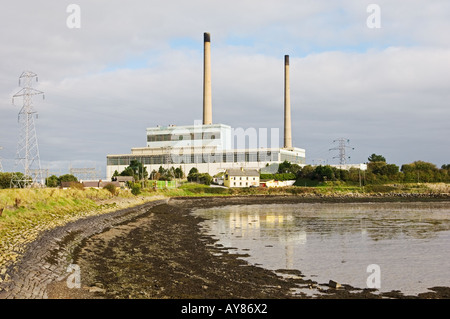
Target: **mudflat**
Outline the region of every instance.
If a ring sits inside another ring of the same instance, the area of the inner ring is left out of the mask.
[[[342,283],[340,288],[327,287],[327,283],[320,283],[302,279],[302,273],[297,270],[281,269],[275,272],[247,263],[240,254],[234,253],[233,247],[224,247],[218,244],[215,239],[202,232],[200,224],[202,219],[191,214],[192,208],[211,207],[234,204],[288,203],[309,201],[308,199],[291,196],[251,196],[241,197],[174,198],[169,201],[149,208],[145,213],[134,216],[102,231],[84,238],[72,253],[72,262],[80,267],[81,288],[69,289],[65,279],[51,282],[47,287],[47,298],[120,299],[219,299],[237,298],[258,299],[330,298],[334,299],[403,298],[419,299],[424,298],[433,298],[437,299],[450,298],[450,287],[430,287],[430,291],[416,296],[406,296],[397,291],[382,294],[369,289],[358,289]],[[341,199],[328,199],[333,202]]]

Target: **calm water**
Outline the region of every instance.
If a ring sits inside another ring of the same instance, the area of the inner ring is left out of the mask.
[[[245,259],[251,263],[270,269],[298,269],[305,275],[305,279],[311,279],[319,283],[326,283],[330,280],[360,288],[367,288],[367,279],[371,273],[367,272],[367,267],[372,264],[380,265],[380,291],[399,290],[405,294],[412,295],[428,291],[427,288],[438,286],[450,286],[450,203],[407,203],[305,204],[229,206],[196,210],[196,214],[208,218],[204,225],[207,232],[215,236],[224,247],[236,247],[240,253],[250,254]]]

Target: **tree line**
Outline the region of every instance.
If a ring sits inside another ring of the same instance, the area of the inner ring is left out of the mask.
[[[302,167],[297,164],[293,164],[287,161],[280,163],[276,174],[261,174],[260,179],[291,180],[296,180],[295,186],[313,186],[323,182],[332,181],[340,181],[350,184],[361,185],[395,183],[416,183],[431,182],[429,183],[441,182],[450,183],[450,164],[445,164],[438,168],[435,164],[422,161],[416,161],[412,163],[399,166],[387,163],[385,158],[381,155],[373,154],[368,157],[367,170],[363,171],[357,168],[351,168],[347,170],[334,166],[326,165],[320,165],[316,166],[306,165]],[[174,179],[182,179],[186,178],[189,182],[195,182],[210,185],[214,178],[207,173],[200,173],[195,167],[190,170],[187,177],[181,167],[171,167],[166,169],[160,166],[158,170],[154,170],[149,174],[146,167],[140,162],[134,160],[121,172],[115,171],[112,177],[119,176],[132,176],[136,182],[151,180],[157,180],[170,181]],[[46,187],[57,187],[61,185],[61,182],[78,182],[77,178],[73,175],[69,174],[58,176],[52,175],[46,179]],[[10,188],[13,172],[0,173],[0,188]]]
[[[65,174],[60,176],[52,175],[50,176],[45,179],[45,185],[48,187],[59,187],[61,184],[61,182],[78,182],[78,178],[71,174]],[[13,173],[11,172],[0,172],[0,189],[4,189],[12,187],[11,186],[11,180],[13,177],[13,175],[16,175],[19,179],[24,178],[24,174],[20,172]]]
[[[175,167],[165,168],[160,166],[158,170],[153,170],[149,175],[146,168],[142,163],[132,159],[129,166],[127,167],[120,173],[116,170],[113,175],[113,177],[118,176],[132,176],[135,181],[157,180],[162,181],[171,181],[175,179],[182,179],[186,178],[189,182],[195,182],[210,185],[213,179],[214,178],[207,173],[200,173],[197,168],[193,167],[189,172],[187,177],[181,167]]]
[[[384,157],[380,155],[372,154],[368,159],[367,166],[367,170],[363,171],[357,168],[352,168],[345,170],[338,167],[327,165],[323,165],[315,166],[307,165],[298,169],[296,168],[290,173],[296,173],[297,185],[302,185],[301,182],[314,181],[318,182],[333,181],[340,181],[355,184],[374,184],[397,183],[413,183],[430,182],[430,183],[443,182],[450,183],[450,164],[446,164],[438,168],[435,164],[423,161],[417,161],[399,166],[395,164],[389,164]]]

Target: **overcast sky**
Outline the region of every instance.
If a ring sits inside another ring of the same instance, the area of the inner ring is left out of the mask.
[[[284,55],[290,55],[291,101],[294,146],[306,149],[307,163],[337,163],[334,140],[343,137],[350,140],[348,154],[352,163],[363,163],[371,153],[384,155],[388,162],[399,165],[419,160],[430,161],[439,167],[450,162],[450,0],[370,1],[281,1],[255,0],[199,1],[91,0],[87,1],[37,0],[2,2],[0,13],[0,140],[2,164],[5,171],[13,170],[19,130],[17,116],[22,102],[12,105],[11,96],[20,90],[17,79],[25,69],[37,73],[40,79],[35,88],[45,92],[45,99],[34,97],[34,106],[39,115],[36,125],[42,167],[56,174],[66,173],[69,167],[96,167],[105,176],[106,154],[129,154],[132,148],[146,145],[146,128],[158,125],[191,125],[202,117],[203,33],[211,32],[211,46],[213,122],[227,124],[235,128],[283,128],[283,73]],[[72,3],[80,7],[80,28],[69,28],[66,20],[75,21],[67,8]],[[367,7],[376,3],[381,10],[379,21]],[[380,29],[372,23],[380,21]]]

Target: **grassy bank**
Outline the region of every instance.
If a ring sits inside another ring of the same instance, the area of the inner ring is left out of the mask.
[[[310,196],[320,195],[327,196],[344,195],[369,196],[374,195],[405,194],[421,194],[425,195],[450,194],[450,185],[445,183],[431,184],[426,183],[410,184],[367,185],[363,187],[355,186],[351,186],[339,183],[329,183],[314,187],[302,187],[298,186],[274,188],[233,188],[213,187],[192,183],[187,183],[178,188],[174,189],[146,190],[145,195],[158,194],[171,197],[176,196],[217,196],[250,195],[299,195]]]
[[[16,261],[17,257],[23,252],[26,244],[36,239],[40,232],[60,226],[83,217],[105,213],[142,203],[146,198],[134,196],[128,191],[119,191],[114,195],[106,189],[66,189],[46,188],[44,189],[0,189],[0,209],[2,213],[0,217],[0,282],[6,270],[6,265]]]

